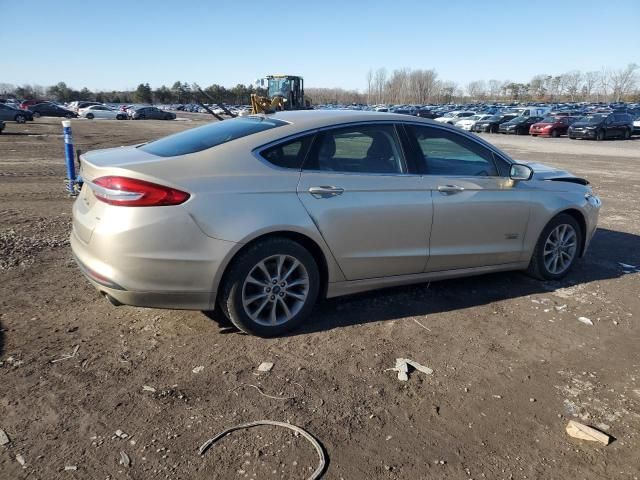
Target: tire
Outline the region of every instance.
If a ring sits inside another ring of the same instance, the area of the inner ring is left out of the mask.
[[[535,134],[531,134],[532,137],[536,137],[539,135]]]
[[[69,113],[67,115],[66,113],[64,117],[67,119],[69,119],[73,118],[73,115]]]
[[[116,116],[116,120],[124,120],[125,118],[125,116],[121,114],[119,114]]]
[[[316,301],[320,290],[320,276],[317,264],[309,251],[296,242],[282,238],[273,238],[254,244],[234,259],[223,280],[219,302],[220,308],[225,315],[237,328],[246,333],[262,337],[271,337],[281,335],[299,326],[311,312]],[[277,274],[277,265],[282,258],[283,262],[281,268],[283,273]],[[287,279],[292,285],[291,278],[297,283],[291,286],[286,283]],[[270,276],[265,275],[261,265],[266,269]],[[276,282],[274,276],[280,277]],[[290,271],[294,266],[298,262],[294,270]],[[249,281],[249,277],[253,278],[253,282]]]
[[[34,112],[33,115],[34,118],[40,118],[41,116],[42,115],[38,112]]]
[[[551,132],[551,136],[554,138],[558,138],[560,135],[558,130],[552,130]]]
[[[173,115],[169,114],[165,116],[165,120],[173,120],[172,116]]]
[[[497,131],[499,131],[497,126],[491,126],[489,130],[489,132],[495,134],[499,132]]]
[[[583,234],[578,223],[570,214],[559,214],[548,223],[543,230],[536,244],[527,272],[530,276],[542,280],[557,280],[566,276],[573,266],[580,253]],[[554,239],[558,239],[566,245],[551,250]],[[554,258],[562,259],[554,264]],[[557,264],[562,261],[565,264]]]
[[[18,113],[15,117],[15,122],[21,124],[25,123],[26,122],[26,118],[25,115],[19,114]]]
[[[603,130],[599,130],[596,135],[596,141],[603,141],[605,138],[605,133]]]
[[[90,113],[89,112],[86,116],[86,118],[90,120],[94,119],[94,114]]]
[[[627,140],[631,137],[631,133],[629,129],[625,129],[625,131],[623,135],[623,139],[626,140]]]

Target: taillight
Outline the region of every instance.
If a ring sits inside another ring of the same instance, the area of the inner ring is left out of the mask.
[[[88,183],[97,199],[111,205],[124,206],[136,206],[140,207],[155,206],[166,206],[182,204],[190,198],[189,194],[185,192],[161,185],[137,179],[117,176],[105,176],[94,180]]]

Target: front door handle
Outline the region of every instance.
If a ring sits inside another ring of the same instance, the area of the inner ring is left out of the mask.
[[[438,191],[443,194],[446,195],[451,195],[465,191],[464,187],[456,185],[441,185],[439,186],[438,187]]]
[[[317,198],[327,198],[336,196],[340,195],[344,192],[343,188],[332,186],[317,186],[315,187],[310,187],[308,191],[312,195]]]

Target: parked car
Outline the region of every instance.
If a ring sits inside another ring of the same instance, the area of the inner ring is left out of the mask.
[[[633,122],[633,132],[631,132],[635,135],[640,135],[640,115],[638,115]]]
[[[78,113],[80,109],[83,109],[93,105],[103,105],[103,104],[99,102],[89,101],[74,101],[70,103],[69,103],[67,107],[68,109]]]
[[[477,114],[472,116],[464,118],[456,122],[455,126],[464,129],[462,130],[470,131],[477,121],[486,120],[493,116],[490,114]]]
[[[70,110],[61,107],[57,105],[52,103],[47,102],[31,106],[30,110],[33,113],[33,117],[36,118],[48,116],[49,117],[55,117],[76,118],[77,114]]]
[[[126,113],[113,109],[101,104],[84,107],[78,110],[78,115],[83,118],[92,119],[96,118],[99,119],[112,119],[123,120],[127,118]]]
[[[527,107],[512,108],[510,109],[510,113],[514,113],[518,116],[525,117],[543,117],[549,114],[552,110],[552,108],[548,106],[531,106]]]
[[[15,108],[6,104],[0,104],[0,120],[10,121],[14,121],[17,123],[24,123],[27,121],[33,121],[33,113],[29,110],[24,110]]]
[[[437,118],[438,114],[437,116],[431,109],[418,109],[415,115],[422,118],[433,119]]]
[[[26,101],[21,102],[19,106],[20,109],[26,110],[30,110],[32,106],[46,102],[43,100],[24,100]]]
[[[176,118],[175,114],[171,112],[167,112],[159,109],[155,107],[142,107],[134,110],[130,112],[130,118],[139,120],[146,119],[168,120],[172,120]]]
[[[535,123],[539,122],[544,118],[540,117],[527,117],[519,116],[501,124],[499,128],[499,132],[503,134],[528,135],[531,126]]]
[[[516,114],[497,114],[492,116],[485,120],[481,120],[476,122],[472,127],[472,131],[477,132],[494,133],[498,133],[501,124],[516,118]]]
[[[601,113],[597,114],[586,115],[571,125],[568,130],[568,135],[570,139],[582,138],[587,139],[603,140],[609,138],[619,138],[628,139],[632,134],[634,127],[632,117],[626,113]]]
[[[435,121],[443,123],[447,123],[452,125],[463,118],[473,116],[476,112],[468,111],[452,111],[446,113],[442,116],[434,119]]]
[[[482,139],[454,127],[414,117],[374,112],[328,110],[279,112],[268,116],[247,116],[208,124],[141,145],[88,152],[81,156],[84,184],[73,208],[72,250],[82,272],[111,303],[150,307],[211,310],[217,305],[241,331],[263,336],[279,335],[302,323],[319,297],[333,297],[372,289],[504,270],[526,270],[537,279],[562,279],[586,251],[596,227],[600,203],[587,181],[544,165],[517,163],[502,151]]]
[[[563,116],[550,116],[545,118],[538,122],[531,125],[529,132],[532,136],[550,136],[556,138],[567,133],[569,126],[577,120],[577,117]]]
[[[5,128],[5,123],[4,121],[0,121],[0,135]]]

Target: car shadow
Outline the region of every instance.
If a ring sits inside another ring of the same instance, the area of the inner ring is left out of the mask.
[[[5,343],[4,336],[4,330],[1,320],[0,323],[0,357],[1,359],[4,352],[4,347]]]
[[[346,327],[358,324],[386,321],[466,309],[534,294],[549,293],[559,289],[623,276],[627,270],[619,264],[640,265],[640,236],[628,233],[606,229],[597,229],[587,255],[578,262],[570,274],[561,281],[538,281],[521,272],[505,272],[384,289],[325,300],[317,305],[312,315],[304,325],[285,336],[294,336]],[[219,324],[222,333],[238,332],[220,312],[211,312],[208,316]]]

